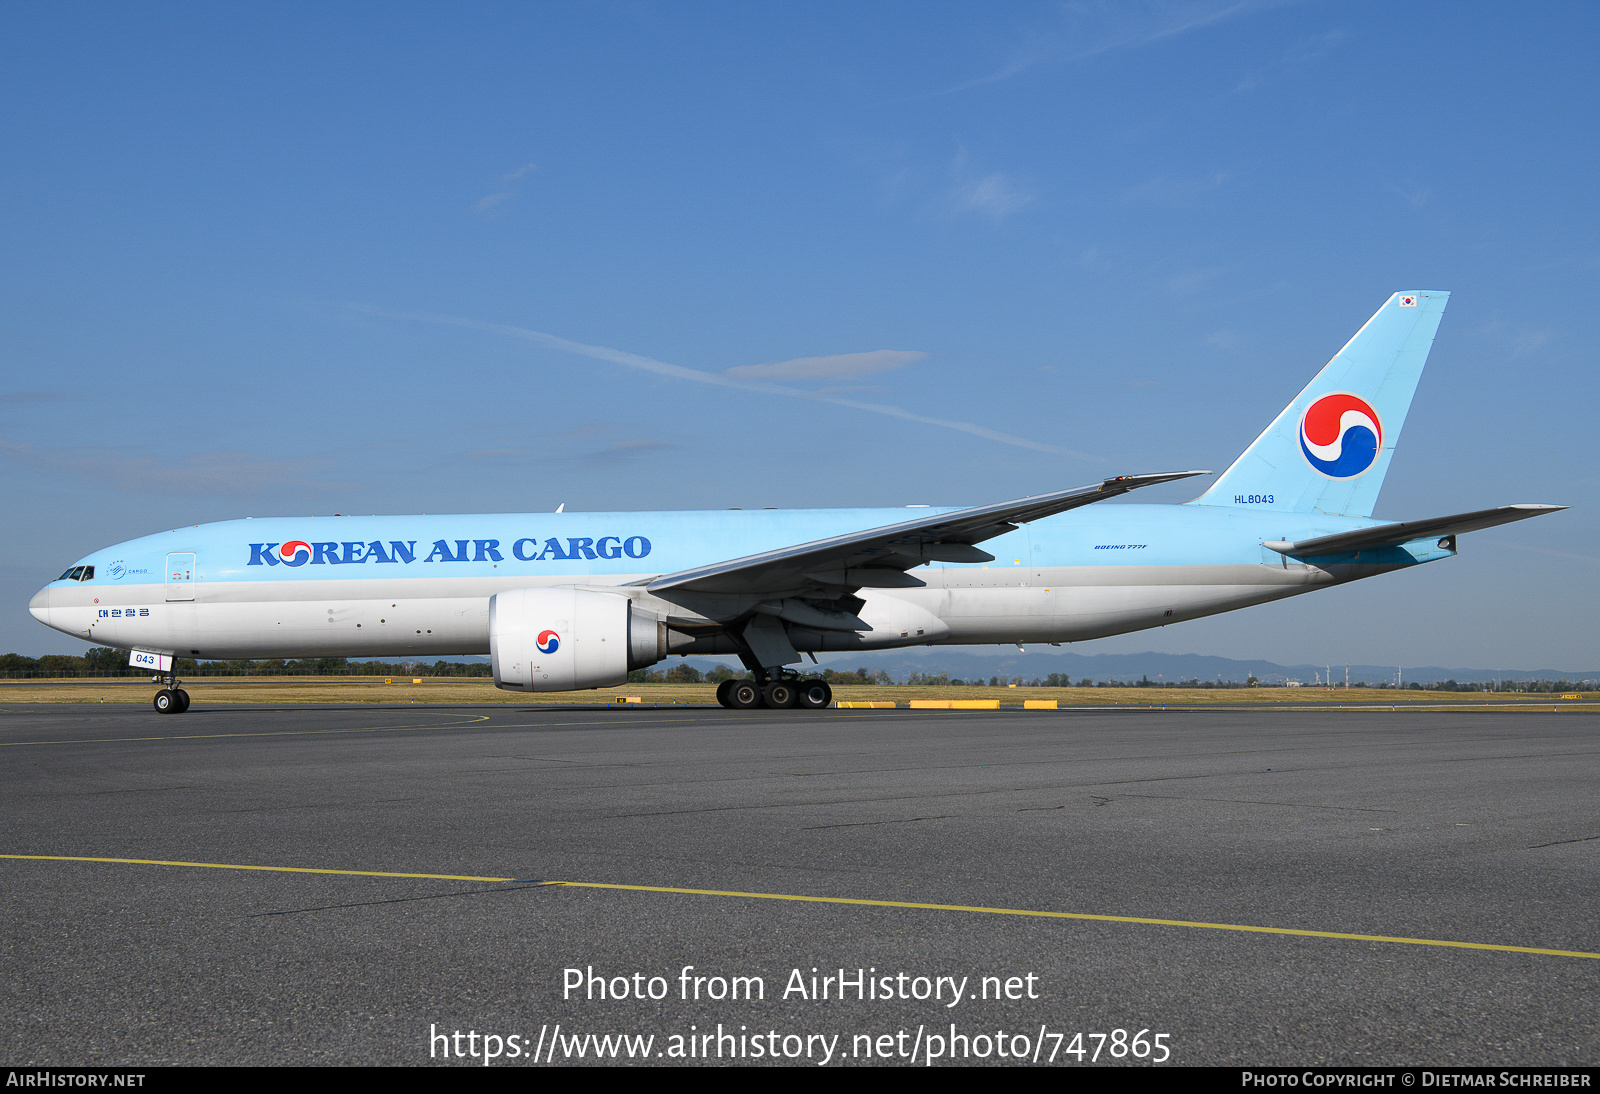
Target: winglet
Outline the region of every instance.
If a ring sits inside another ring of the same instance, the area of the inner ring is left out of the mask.
[[[1124,493],[1135,489],[1190,477],[1213,474],[1211,470],[1193,470],[1186,472],[1120,476],[1104,480],[1098,489],[1102,492],[1117,494]]]

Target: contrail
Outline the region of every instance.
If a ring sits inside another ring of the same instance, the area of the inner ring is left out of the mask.
[[[350,305],[352,310],[388,318],[404,319],[459,327],[528,341],[564,352],[606,361],[677,379],[746,391],[826,403],[962,432],[1021,448],[1103,464],[1111,462],[1103,457],[1034,441],[993,430],[973,423],[929,417],[892,405],[863,402],[776,384],[749,381],[719,373],[679,366],[618,349],[581,343],[531,329],[430,312],[400,312],[363,305]]]

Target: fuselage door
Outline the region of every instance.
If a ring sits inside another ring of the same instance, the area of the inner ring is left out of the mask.
[[[165,599],[169,602],[194,600],[194,584],[196,565],[196,554],[191,552],[168,553],[165,586]]]

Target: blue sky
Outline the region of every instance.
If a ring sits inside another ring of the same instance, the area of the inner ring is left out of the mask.
[[[8,5],[0,15],[0,468],[11,531],[0,564],[0,648],[35,655],[84,648],[27,617],[27,596],[85,551],[166,527],[243,515],[982,503],[1139,471],[1225,466],[1395,289],[1440,288],[1454,292],[1377,512],[1401,520],[1526,501],[1571,504],[1574,511],[1463,537],[1461,558],[1268,607],[1078,647],[1084,653],[1151,649],[1273,659],[1591,668],[1600,648],[1596,436],[1597,106],[1592,70],[1600,13],[1593,5],[1210,3],[1137,4]]]

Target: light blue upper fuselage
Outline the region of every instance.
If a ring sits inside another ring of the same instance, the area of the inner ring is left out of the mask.
[[[595,582],[670,573],[905,520],[908,516],[956,511],[952,508],[850,509],[447,515],[239,519],[180,528],[120,543],[85,556],[76,563],[96,568],[90,582],[52,582],[73,587],[164,583],[169,553],[194,553],[194,582],[389,581],[437,577],[567,577]],[[989,567],[1211,566],[1271,563],[1278,558],[1260,546],[1264,540],[1299,540],[1385,523],[1371,519],[1219,506],[1105,503],[1040,520],[981,544],[996,560]],[[307,545],[283,561],[280,549],[298,541]],[[936,569],[971,569],[970,565],[934,563]]]

